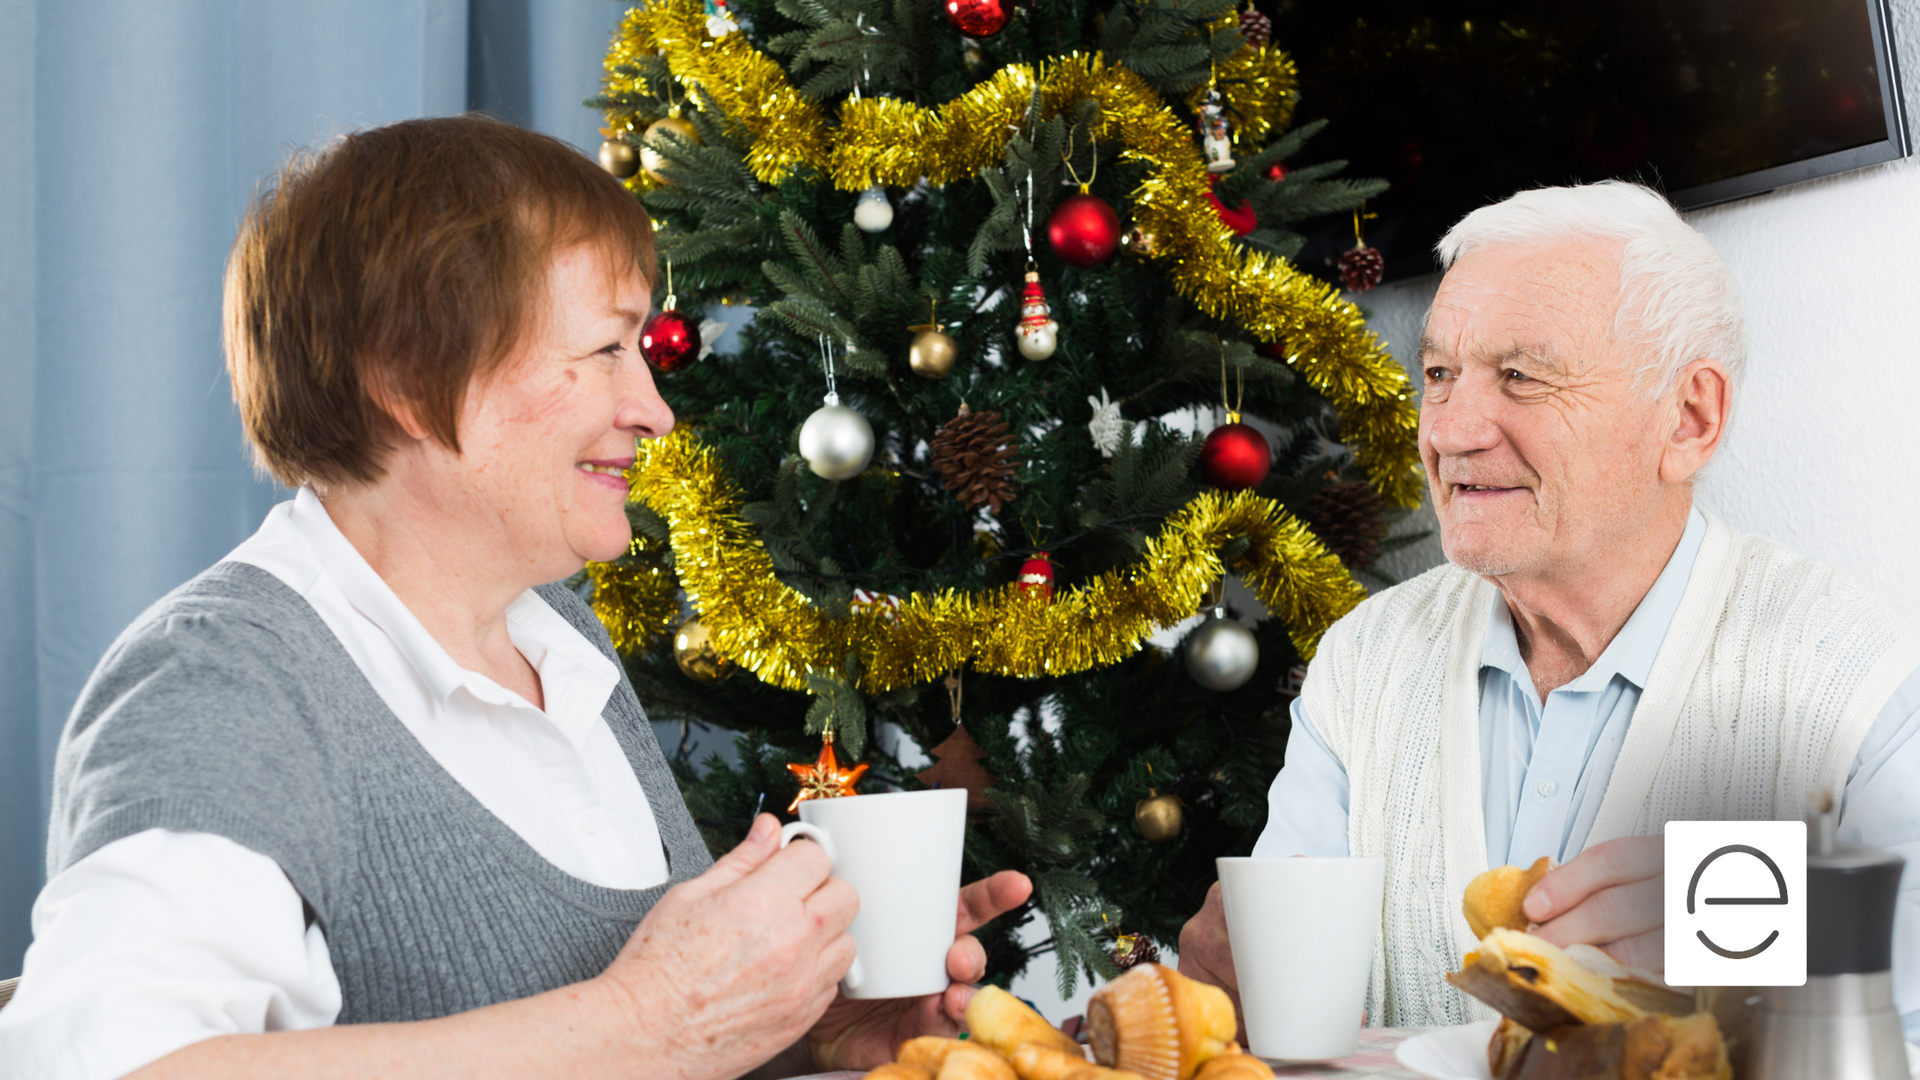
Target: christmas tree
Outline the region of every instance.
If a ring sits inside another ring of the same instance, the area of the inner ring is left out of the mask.
[[[1334,286],[1290,266],[1305,219],[1352,214],[1385,184],[1339,178],[1344,162],[1306,159],[1317,123],[1288,128],[1297,95],[1291,61],[1265,39],[1265,18],[1223,0],[1128,2],[925,0],[658,0],[630,14],[607,59],[604,160],[655,216],[666,274],[642,343],[680,427],[643,447],[633,476],[635,541],[626,559],[589,568],[596,602],[654,719],[694,721],[738,732],[736,760],[677,761],[686,799],[716,852],[737,843],[756,808],[786,809],[826,738],[843,760],[871,763],[861,790],[965,785],[969,791],[968,878],[1016,867],[1035,881],[1033,902],[983,934],[993,980],[1005,983],[1041,950],[1057,951],[1064,996],[1079,972],[1110,977],[1119,933],[1172,945],[1214,878],[1214,858],[1250,850],[1287,740],[1286,691],[1323,630],[1358,601],[1393,512],[1420,499],[1413,405],[1405,375]],[[1144,639],[1212,607],[1231,573],[1266,606],[1252,633],[1216,617],[1193,631],[1175,656]],[[699,313],[718,303],[755,313],[730,352],[701,356]],[[902,764],[900,735],[936,752],[933,767]],[[1017,929],[1038,916],[1050,932],[1024,948]],[[1364,279],[1372,252],[1361,248],[1344,269]]]

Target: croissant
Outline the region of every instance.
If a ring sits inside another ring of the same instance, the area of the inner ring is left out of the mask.
[[[1028,1042],[1017,1047],[1011,1055],[1012,1064],[1021,1080],[1062,1080],[1092,1066],[1077,1046],[1072,1052],[1039,1042]]]
[[[1087,1016],[1089,1038],[1096,1060],[1102,1065],[1139,1074],[1146,1080],[1191,1080],[1199,1065],[1224,1053],[1238,1030],[1232,1002],[1223,990],[1194,981],[1158,964],[1142,964],[1101,988],[1089,1001]]]
[[[967,1042],[962,1042],[947,1052],[936,1074],[936,1080],[1019,1080],[1011,1064],[1003,1055],[987,1048]]]
[[[1516,866],[1503,866],[1486,871],[1475,877],[1466,888],[1462,904],[1463,913],[1475,937],[1483,938],[1496,927],[1524,932],[1530,924],[1520,907],[1525,897],[1550,868],[1550,860],[1542,855],[1530,868],[1523,870]]]
[[[1731,1080],[1733,1073],[1723,1040],[1711,1014],[1700,1013],[1678,1018],[1660,1014],[1648,1015],[1630,1022],[1575,1025],[1533,1035],[1503,1072],[1493,1074],[1503,1080],[1581,1080],[1592,1077],[1619,1077],[1623,1080]]]
[[[896,1056],[898,1063],[917,1067],[931,1074],[937,1074],[951,1050],[964,1044],[962,1040],[929,1036],[912,1038],[902,1045]]]
[[[1269,1066],[1259,1058],[1240,1051],[1234,1046],[1230,1051],[1212,1059],[1201,1066],[1194,1080],[1273,1080],[1275,1074]]]
[[[1024,1044],[1033,1043],[1054,1047],[1077,1056],[1084,1062],[1079,1046],[1073,1039],[1050,1024],[1042,1016],[1009,992],[994,986],[984,986],[973,996],[966,1010],[966,1019],[972,1040],[1009,1055]]]
[[[1446,976],[1446,980],[1533,1031],[1544,1031],[1572,1024],[1618,1023],[1639,1018],[1647,1011],[1622,997],[1615,987],[1615,980],[1572,961],[1559,948],[1539,937],[1498,927],[1482,939],[1476,962]]]
[[[881,1065],[865,1074],[863,1080],[934,1080],[934,1074],[918,1066],[894,1062]]]

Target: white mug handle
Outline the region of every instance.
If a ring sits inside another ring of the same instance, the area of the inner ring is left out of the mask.
[[[797,821],[783,826],[780,836],[780,847],[784,849],[798,836],[805,836],[819,843],[831,861],[837,861],[836,847],[829,833],[813,824]],[[842,982],[844,990],[848,992],[857,991],[864,982],[864,970],[856,956]]]

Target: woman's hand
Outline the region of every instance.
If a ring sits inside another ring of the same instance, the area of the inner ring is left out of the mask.
[[[739,1076],[798,1041],[827,1009],[856,952],[847,928],[859,907],[854,887],[830,876],[830,861],[815,843],[797,843],[781,850],[777,820],[759,815],[744,842],[717,861],[709,871],[666,892],[599,979],[626,1006],[632,1022],[657,1048],[656,1073]],[[670,1066],[682,1060],[696,1067],[678,1070]]]
[[[976,990],[970,985],[984,977],[986,964],[984,949],[970,933],[990,920],[1025,902],[1033,890],[1029,878],[1015,871],[1004,871],[961,889],[954,942],[946,959],[951,984],[943,993],[916,999],[857,1000],[836,999],[806,1037],[816,1069],[868,1069],[893,1060],[900,1044],[922,1035],[955,1036],[962,1030],[965,1010]]]

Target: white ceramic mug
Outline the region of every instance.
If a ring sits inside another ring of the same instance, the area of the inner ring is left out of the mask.
[[[1217,863],[1227,926],[1251,1052],[1260,1057],[1301,1061],[1331,1060],[1352,1054],[1357,1046],[1375,943],[1381,924],[1385,859],[1374,857],[1218,858]]]
[[[841,984],[845,997],[856,999],[915,997],[941,993],[950,984],[945,960],[955,938],[967,791],[955,788],[802,801],[799,821],[785,826],[781,833],[782,847],[801,835],[820,842],[833,865],[833,875],[853,885],[860,897],[860,908],[849,929],[857,948],[856,960]]]

